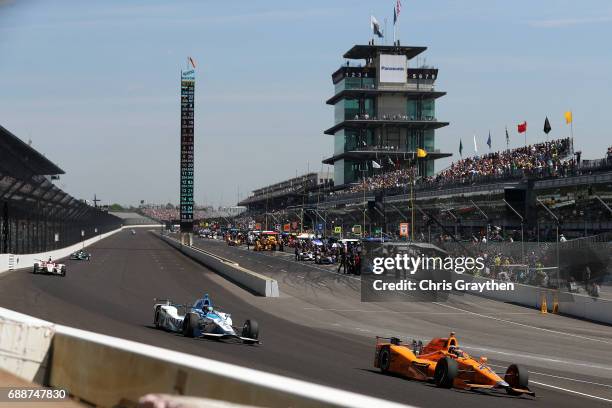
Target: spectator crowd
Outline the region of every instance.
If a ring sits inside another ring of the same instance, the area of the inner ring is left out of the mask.
[[[547,176],[563,176],[568,174],[577,166],[574,159],[565,160],[571,153],[571,142],[569,138],[565,138],[522,147],[515,149],[466,158],[453,163],[446,169],[434,176],[420,178],[416,181],[416,185],[441,185],[449,183],[457,183],[474,182],[479,179],[492,178],[501,178],[524,175]],[[369,177],[350,187],[346,192],[351,193],[401,187],[406,186],[410,181],[412,169],[399,169]]]

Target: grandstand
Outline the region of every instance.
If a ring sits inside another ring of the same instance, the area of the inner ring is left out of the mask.
[[[612,159],[608,156],[602,159],[578,162],[572,152],[571,139],[561,139],[524,147],[460,160],[434,176],[417,178],[414,185],[417,238],[434,241],[428,237],[452,234],[466,240],[491,236],[491,232],[496,226],[500,232],[492,239],[520,240],[521,220],[504,201],[510,203],[524,217],[523,228],[526,241],[552,240],[557,223],[535,199],[541,200],[558,216],[561,230],[568,239],[593,235],[612,230]],[[399,223],[410,220],[409,170],[395,170],[370,177],[359,183],[334,189],[313,189],[301,195],[303,204],[294,199],[292,207],[287,205],[289,198],[278,192],[268,197],[267,207],[249,205],[248,215],[260,222],[266,213],[291,221],[300,221],[303,207],[305,215],[305,228],[309,228],[318,219],[324,219],[327,226],[361,224],[366,210],[366,232],[381,228],[386,235],[397,235]],[[259,202],[266,199],[266,194],[259,194]]]
[[[310,172],[303,175],[279,182],[254,190],[250,196],[238,203],[239,206],[245,206],[251,212],[265,212],[268,210],[282,209],[293,206],[302,205],[306,196],[313,193],[328,190],[333,187],[333,179],[329,174],[325,173]]]
[[[156,222],[151,218],[145,216],[136,212],[122,211],[111,211],[108,213],[121,219],[124,226],[128,226],[147,225],[155,224]]]
[[[53,184],[52,180],[65,172],[30,146],[22,141],[9,131],[0,126],[0,253],[22,254],[27,253],[38,253],[64,247],[112,230],[121,226],[121,219],[99,210],[71,196]]]

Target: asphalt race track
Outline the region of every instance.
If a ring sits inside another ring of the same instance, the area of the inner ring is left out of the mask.
[[[241,248],[231,248],[220,242],[197,240],[197,244],[236,260],[242,265],[279,279],[281,298],[261,298],[244,291],[176,251],[150,232],[139,230],[134,237],[125,230],[90,247],[92,261],[67,261],[67,277],[32,275],[28,269],[0,274],[0,306],[61,324],[111,335],[387,399],[427,407],[451,406],[542,407],[599,407],[612,405],[612,328],[565,317],[552,315],[541,316],[533,310],[471,296],[457,296],[444,303],[361,303],[358,296],[359,279],[336,274],[332,267],[293,262],[291,253],[253,253]],[[446,336],[453,329],[468,353],[487,355],[494,368],[504,371],[509,362],[517,362],[529,367],[531,387],[537,394],[536,398],[440,389],[430,384],[381,375],[372,367],[375,334],[414,336],[425,340],[433,336]],[[237,326],[249,317],[259,322],[262,345],[251,346],[188,338],[152,328],[153,298],[169,298],[178,303],[190,302],[208,292],[216,303],[231,313]]]

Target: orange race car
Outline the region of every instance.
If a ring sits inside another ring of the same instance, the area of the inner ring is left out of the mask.
[[[528,371],[515,364],[511,364],[502,378],[488,366],[486,357],[475,359],[460,349],[455,334],[451,332],[449,338],[434,338],[425,347],[421,341],[413,340],[411,345],[402,344],[399,338],[392,338],[377,337],[374,366],[378,368],[384,373],[396,374],[412,379],[424,381],[433,381],[438,387],[449,388],[454,387],[467,390],[504,390],[511,395],[520,395],[524,394],[535,396],[534,392],[530,391],[528,387]]]

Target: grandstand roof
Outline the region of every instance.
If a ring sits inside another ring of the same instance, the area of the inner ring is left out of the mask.
[[[344,89],[325,102],[329,105],[333,105],[343,99],[354,99],[361,96],[378,95],[392,95],[396,94],[406,96],[410,99],[436,99],[446,95],[446,92],[441,92],[426,90],[410,90],[388,89],[357,88],[355,89]]]
[[[361,59],[372,58],[379,54],[388,54],[405,55],[409,59],[413,58],[425,51],[428,47],[406,46],[384,45],[355,45],[342,56],[347,59]]]
[[[333,135],[338,131],[345,128],[372,128],[388,126],[412,128],[419,128],[424,130],[441,128],[449,125],[449,122],[441,122],[434,120],[403,120],[381,119],[352,119],[343,121],[324,131],[324,134]]]
[[[389,157],[395,160],[399,159],[404,160],[412,159],[412,157],[416,155],[416,152],[379,150],[354,150],[340,153],[322,161],[325,164],[334,164],[336,161],[344,159],[373,160]],[[453,153],[442,153],[438,151],[428,152],[427,158],[435,160],[440,158],[451,157]]]
[[[40,153],[17,137],[5,128],[0,125],[0,171],[5,174],[16,176],[20,178],[28,178],[34,175],[53,175],[64,174],[64,171]]]

